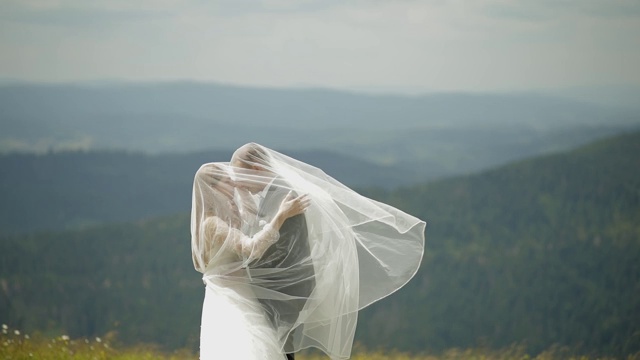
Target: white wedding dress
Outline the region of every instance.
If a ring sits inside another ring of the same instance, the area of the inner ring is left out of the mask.
[[[226,284],[217,284],[215,280],[207,280],[205,295],[202,312],[200,346],[200,359],[204,360],[225,359],[256,359],[281,360],[285,358],[279,346],[275,331],[267,321],[263,310],[249,287],[241,284],[230,286]]]
[[[224,286],[220,286],[209,283],[206,287],[202,315],[200,345],[200,359],[206,360],[221,359],[268,359],[281,360],[285,357],[280,350],[273,328],[267,322],[263,311],[259,303],[248,292],[249,288],[238,287],[234,289]]]
[[[240,269],[224,275],[220,271],[236,265],[240,261],[239,254],[245,253],[249,258],[259,256],[264,250],[278,239],[278,234],[269,229],[265,229],[252,237],[248,237],[236,229],[230,228],[218,218],[212,217],[203,226],[205,232],[211,241],[205,251],[212,260],[204,273],[203,280],[206,286],[202,312],[200,344],[200,360],[229,359],[251,359],[280,360],[285,358],[273,327],[269,324],[263,310],[251,288],[245,271]]]

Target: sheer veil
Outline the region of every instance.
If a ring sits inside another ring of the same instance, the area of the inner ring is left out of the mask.
[[[204,274],[205,281],[229,284],[243,283],[251,289],[250,295],[259,301],[276,334],[280,346],[286,353],[316,346],[333,358],[342,359],[350,356],[359,310],[393,293],[409,281],[419,268],[424,248],[425,222],[396,208],[362,196],[315,167],[252,142],[239,149],[229,163],[204,164],[195,176],[191,224],[192,236],[192,252],[195,269]],[[268,226],[264,226],[277,211],[281,201],[290,192],[310,195],[311,204],[304,214],[287,220],[276,237],[270,237]],[[224,194],[225,182],[228,177],[233,179],[232,194]],[[211,218],[218,222],[216,227],[217,241],[211,241]]]

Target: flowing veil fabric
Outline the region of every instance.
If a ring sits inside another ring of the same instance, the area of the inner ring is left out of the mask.
[[[319,169],[252,142],[235,154],[231,164],[215,163],[203,165],[195,176],[191,225],[192,235],[192,252],[195,269],[203,273],[207,289],[232,289],[228,301],[246,304],[245,308],[262,317],[260,334],[254,334],[264,342],[275,342],[282,354],[316,346],[336,360],[349,358],[356,328],[358,310],[394,292],[408,282],[418,270],[423,255],[425,222],[393,207],[367,198],[348,188]],[[300,219],[277,236],[264,224],[277,212],[280,201],[268,201],[270,190],[274,193],[309,194],[312,203]],[[294,241],[287,240],[289,230],[300,237]],[[225,327],[214,321],[207,321],[208,326]],[[232,186],[226,186],[227,178],[232,178]],[[221,189],[234,189],[226,194]],[[302,283],[304,290],[295,291]],[[206,320],[203,312],[203,333]],[[306,249],[298,250],[302,243]],[[304,227],[303,231],[293,231]]]

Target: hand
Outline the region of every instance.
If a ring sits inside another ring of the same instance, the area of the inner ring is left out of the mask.
[[[309,206],[311,200],[307,194],[305,194],[295,197],[291,191],[281,203],[279,211],[285,220],[286,219],[293,216],[298,215],[304,212]]]

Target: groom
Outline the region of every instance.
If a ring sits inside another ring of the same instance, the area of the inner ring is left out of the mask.
[[[284,326],[289,329],[294,325],[309,296],[315,287],[314,269],[310,255],[307,224],[303,213],[286,220],[280,228],[280,238],[276,243],[266,250],[262,257],[250,265],[249,272],[251,276],[251,269],[279,269],[275,271],[270,271],[271,275],[260,275],[260,286],[266,289],[276,291],[292,298],[286,300],[270,299],[259,299],[269,319],[274,326]],[[239,148],[232,156],[231,165],[237,169],[260,179],[259,181],[237,181],[236,186],[241,190],[245,190],[258,196],[257,211],[254,223],[268,222],[277,211],[282,201],[290,193],[290,186],[280,177],[271,171],[269,154],[259,145],[252,142]],[[295,335],[296,329],[292,329],[286,341],[284,350],[288,359],[294,359],[293,348],[293,339]]]

